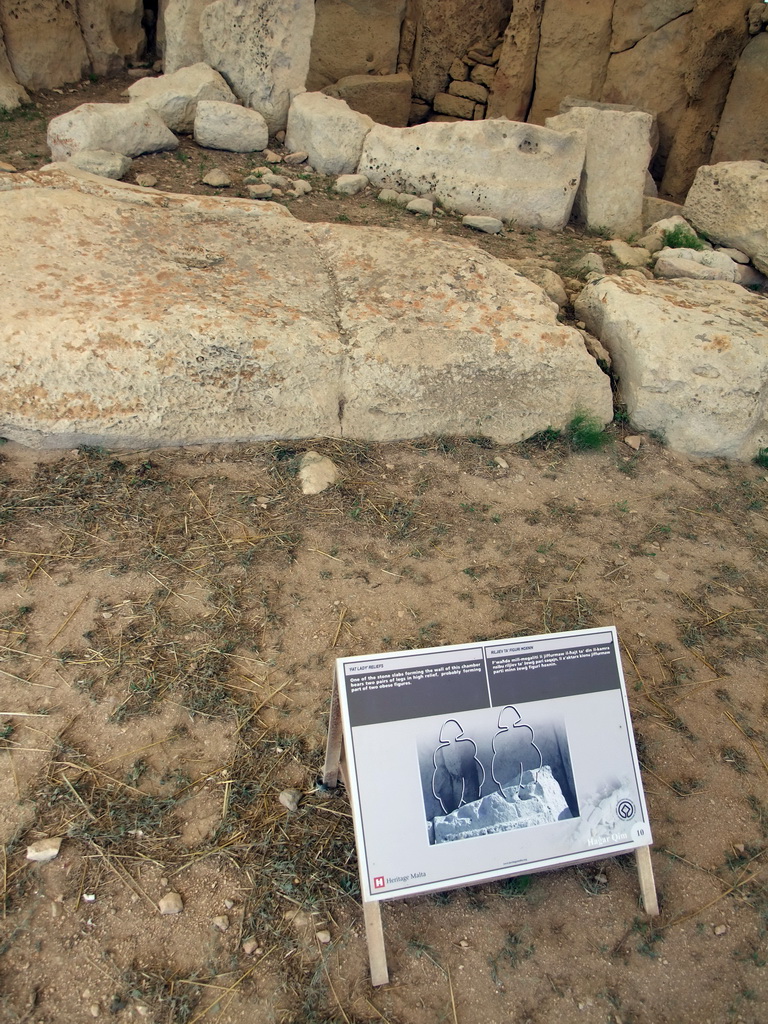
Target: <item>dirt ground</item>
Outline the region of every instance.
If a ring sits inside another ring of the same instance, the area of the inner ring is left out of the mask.
[[[133,452],[32,452],[8,441],[0,447],[0,829],[3,894],[0,928],[0,1017],[3,1021],[80,1024],[93,1020],[294,1024],[399,1023],[762,1024],[768,1016],[768,819],[767,644],[768,476],[761,466],[681,457],[646,435],[637,452],[624,442],[633,429],[619,406],[603,448],[581,451],[576,438],[543,436],[509,447],[482,438],[437,437],[393,445],[326,440]],[[376,990],[369,984],[349,805],[343,792],[328,796],[318,791],[335,657],[616,624],[655,841],[653,856],[662,914],[651,921],[642,911],[633,857],[626,857],[449,893],[386,903],[382,909],[392,983]],[[117,85],[94,83],[35,98],[36,107],[0,122],[0,157],[24,168],[45,163],[44,123],[54,113],[87,99],[115,98]],[[428,227],[367,195],[348,200],[319,189],[290,205],[295,216]],[[577,233],[513,232],[476,241],[501,255],[566,261],[598,243]],[[138,159],[133,170],[156,173],[163,188],[200,192],[198,164],[245,168],[243,157],[204,153],[186,139],[182,154]],[[342,473],[339,484],[315,497],[302,496],[296,473],[302,451],[330,455]],[[41,864],[26,860],[26,846],[46,837],[63,838],[57,859]],[[158,903],[171,891],[182,896],[182,914],[161,916]],[[286,787],[302,791],[299,809],[290,813],[277,799]],[[451,217],[444,230],[464,231]]]

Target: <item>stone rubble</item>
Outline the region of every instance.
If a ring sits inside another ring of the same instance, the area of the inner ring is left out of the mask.
[[[199,101],[204,100],[234,104],[238,101],[222,76],[203,62],[154,78],[145,78],[136,82],[127,89],[129,103],[145,102],[160,115],[167,126],[174,132],[192,132]]]

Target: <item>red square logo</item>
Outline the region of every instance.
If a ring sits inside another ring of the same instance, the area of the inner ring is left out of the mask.
[[[383,889],[385,886],[385,878],[382,876],[374,877],[373,882],[374,889]]]

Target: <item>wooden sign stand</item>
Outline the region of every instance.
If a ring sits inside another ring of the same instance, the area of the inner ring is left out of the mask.
[[[389,978],[381,912],[380,901],[368,900],[363,896],[362,901],[365,931],[368,949],[372,986],[379,986],[389,983]],[[345,770],[346,766],[344,755],[342,722],[336,680],[334,680],[332,693],[327,745],[322,781],[326,789],[333,790],[337,787],[339,776],[347,786]],[[635,849],[635,857],[643,906],[647,915],[651,917],[660,915],[649,845]]]

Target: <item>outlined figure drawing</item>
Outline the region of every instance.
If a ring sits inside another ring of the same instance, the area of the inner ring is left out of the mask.
[[[461,724],[455,719],[447,719],[441,727],[439,736],[438,745],[433,754],[434,771],[432,778],[432,787],[433,795],[442,808],[444,814],[448,814],[465,804],[480,798],[485,777],[485,770],[477,757],[477,746],[473,740],[465,736]]]
[[[506,791],[512,787],[516,787],[515,795],[520,799],[529,799],[534,796],[533,790],[537,781],[538,773],[543,764],[543,758],[540,750],[534,741],[535,737],[533,728],[523,722],[520,714],[514,706],[508,705],[499,712],[498,725],[498,732],[494,735],[492,743],[493,752],[491,775],[501,795],[509,801]]]

